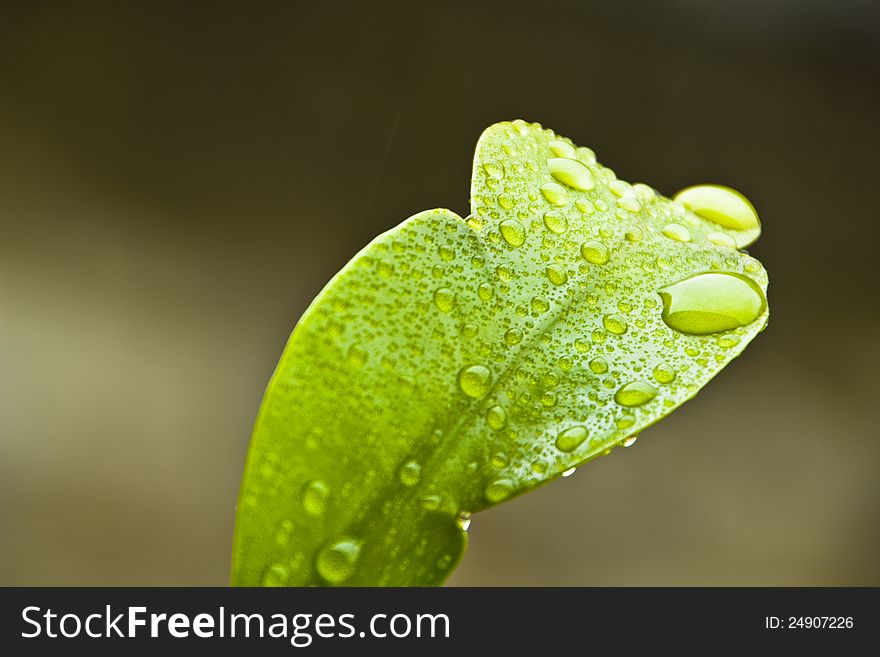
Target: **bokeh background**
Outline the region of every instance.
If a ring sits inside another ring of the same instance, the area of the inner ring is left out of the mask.
[[[880,585],[880,435],[874,418],[880,391],[877,192],[880,173],[880,6],[877,2],[780,0],[608,2],[409,3],[1,3],[0,8],[0,585],[224,585],[227,579],[236,494],[252,423],[266,384],[294,322],[331,275],[371,238],[419,210],[444,206],[466,214],[472,152],[480,130],[498,119],[534,119],[592,148],[625,179],[647,181],[668,194],[697,182],[722,182],[744,191],[759,209],[766,233],[751,250],[771,271],[771,326],[694,401],[642,435],[635,447],[614,452],[562,480],[475,517],[469,550],[450,583],[462,585]]]

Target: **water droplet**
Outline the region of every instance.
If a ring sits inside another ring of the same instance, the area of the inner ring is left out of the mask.
[[[568,228],[568,223],[564,215],[556,211],[549,211],[544,214],[544,223],[548,230],[556,234],[564,234]]]
[[[718,232],[714,232],[707,235],[707,240],[714,245],[730,248],[736,248],[736,242],[733,237],[725,233]]]
[[[620,444],[625,448],[633,446],[636,442],[638,438],[638,435],[632,435],[622,440]]]
[[[494,481],[488,485],[484,492],[484,496],[488,502],[493,503],[499,502],[509,497],[515,489],[513,481],[506,479],[500,479]]]
[[[727,272],[711,272],[694,275],[659,291],[664,307],[661,319],[671,328],[687,334],[700,335],[720,332],[747,325],[755,321],[766,310],[766,300],[762,291],[753,280],[743,275]]]
[[[546,274],[548,279],[552,284],[557,286],[565,284],[569,279],[565,270],[561,265],[553,264],[546,267]]]
[[[498,431],[504,429],[507,424],[507,413],[504,407],[496,404],[487,410],[486,417],[487,424],[494,430]]]
[[[560,185],[556,183],[546,183],[540,187],[540,191],[548,203],[558,207],[562,207],[568,205],[568,195],[565,189]]]
[[[733,335],[723,335],[718,338],[717,342],[718,346],[726,349],[735,346],[741,342],[739,336]]]
[[[405,486],[413,486],[417,484],[421,475],[421,465],[416,461],[410,461],[402,465],[398,473],[399,481]]]
[[[574,147],[565,141],[555,140],[549,143],[549,148],[553,154],[560,158],[576,158],[576,153]]]
[[[445,570],[449,568],[452,562],[452,556],[447,554],[441,557],[436,561],[435,565],[438,570]]]
[[[305,487],[302,498],[302,504],[305,511],[311,515],[320,515],[324,513],[326,509],[331,490],[329,486],[324,482],[320,480],[314,480]]]
[[[450,247],[442,245],[438,247],[438,254],[440,255],[441,259],[447,262],[452,261],[455,257],[455,251]]]
[[[582,426],[573,426],[559,433],[556,439],[555,444],[558,449],[563,452],[571,452],[578,448],[588,437],[588,430]]]
[[[661,362],[654,368],[653,373],[655,379],[659,382],[664,384],[672,382],[676,377],[676,371],[672,366],[665,362]]]
[[[546,312],[549,310],[550,306],[549,302],[544,299],[540,297],[534,297],[531,301],[531,310],[533,315],[537,316]]]
[[[463,511],[458,514],[456,521],[457,526],[463,531],[467,532],[471,524],[472,519],[471,513]]]
[[[349,347],[347,354],[347,359],[350,364],[355,367],[362,367],[366,362],[368,356],[368,352],[358,345],[354,344]]]
[[[526,237],[526,231],[522,224],[513,219],[508,219],[500,223],[500,231],[503,238],[510,246],[518,247],[524,244]]]
[[[629,212],[634,213],[639,211],[641,208],[641,204],[635,196],[627,195],[617,200],[617,206]]]
[[[503,164],[495,160],[488,160],[483,163],[484,170],[488,176],[500,179],[504,177],[505,173]]]
[[[687,209],[704,218],[723,227],[742,231],[750,229],[759,228],[760,224],[757,213],[746,197],[731,188],[717,185],[698,185],[682,190],[673,199],[682,203]]]
[[[350,578],[354,574],[358,560],[360,556],[361,546],[360,542],[350,539],[343,539],[327,546],[321,550],[316,559],[316,568],[319,575],[330,584],[339,584]]]
[[[479,298],[483,301],[488,301],[492,299],[494,295],[494,289],[492,285],[488,283],[481,283],[478,288],[478,294]]]
[[[641,406],[655,398],[658,392],[656,388],[649,384],[644,382],[637,381],[628,383],[620,387],[614,395],[614,399],[618,404],[629,407]]]
[[[565,478],[572,476],[576,471],[576,467],[572,467],[562,472],[561,475],[564,479]]]
[[[510,194],[506,193],[498,194],[497,201],[501,208],[508,210],[512,209],[515,205],[515,201],[514,197]]]
[[[283,564],[277,563],[273,563],[267,567],[263,575],[262,582],[262,586],[267,587],[282,587],[286,585],[289,577],[289,571]]]
[[[482,365],[472,365],[462,369],[459,374],[459,384],[460,388],[465,395],[473,398],[477,398],[481,397],[487,393],[489,389],[491,381],[491,374],[488,368]]]
[[[625,320],[618,315],[605,315],[603,318],[603,324],[606,330],[617,335],[623,335],[627,330],[627,324]]]
[[[293,530],[293,525],[292,521],[288,519],[283,519],[279,524],[276,530],[275,536],[275,540],[277,544],[282,546],[287,545],[290,541]]]
[[[520,343],[522,341],[523,337],[522,333],[515,329],[510,329],[505,332],[504,339],[506,344],[513,346]]]
[[[608,248],[602,243],[597,241],[589,241],[582,244],[581,249],[581,256],[591,264],[599,265],[606,264],[609,260],[610,256]]]
[[[668,238],[681,242],[690,242],[692,238],[687,228],[677,223],[671,223],[664,226],[661,233]]]
[[[589,363],[589,367],[593,373],[598,374],[603,374],[608,372],[609,366],[606,360],[602,358],[593,358]]]
[[[637,226],[632,226],[625,231],[624,236],[626,240],[635,243],[640,242],[644,237],[644,232],[641,227]]]
[[[447,313],[452,311],[455,306],[455,294],[450,288],[439,288],[434,293],[433,299],[436,306],[441,312]]]
[[[547,166],[550,173],[556,180],[570,187],[580,191],[589,191],[595,187],[595,182],[592,174],[588,168],[582,163],[576,160],[564,158],[550,158],[547,162]]]

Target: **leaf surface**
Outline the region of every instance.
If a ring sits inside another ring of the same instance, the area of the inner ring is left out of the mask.
[[[433,585],[445,580],[468,543],[461,518],[540,485],[626,441],[692,397],[765,326],[767,274],[758,261],[734,247],[757,239],[760,227],[737,230],[709,221],[641,184],[630,185],[596,162],[593,152],[536,125],[518,121],[490,126],[479,139],[472,172],[471,213],[465,220],[445,209],[419,213],[374,240],[329,282],[297,324],[270,383],[255,426],[240,495],[231,578],[235,585]]]

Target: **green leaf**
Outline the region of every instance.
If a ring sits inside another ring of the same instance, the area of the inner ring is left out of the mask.
[[[758,224],[722,220],[727,226],[706,219],[713,194],[696,195],[702,206],[691,211],[642,185],[622,182],[590,152],[534,124],[518,121],[490,126],[479,139],[472,178],[472,212],[466,220],[447,210],[424,211],[374,240],[331,280],[297,324],[267,390],[254,431],[240,496],[231,581],[238,585],[431,585],[444,581],[467,545],[462,518],[544,483],[626,441],[692,397],[763,328],[767,320],[766,273],[760,263],[735,248],[758,237]]]

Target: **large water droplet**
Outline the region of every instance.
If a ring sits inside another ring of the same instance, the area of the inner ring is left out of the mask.
[[[461,370],[459,374],[459,384],[460,388],[465,395],[473,398],[477,398],[481,397],[487,393],[489,389],[491,381],[491,374],[488,368],[482,365],[471,365]]]
[[[417,484],[421,475],[421,465],[416,461],[409,461],[402,465],[398,473],[399,481],[405,486],[413,486]]]
[[[568,280],[567,272],[563,267],[557,264],[551,264],[546,269],[546,274],[548,279],[552,284],[557,286],[565,284]]]
[[[452,311],[455,306],[455,294],[450,288],[439,288],[434,293],[433,299],[436,306],[441,312],[447,313]]]
[[[766,300],[761,289],[752,279],[736,273],[724,272],[711,272],[694,275],[659,291],[664,306],[662,318],[667,325],[680,332],[697,335],[716,333],[747,325],[756,320],[766,310]]]
[[[513,219],[504,220],[500,225],[500,231],[503,238],[510,246],[518,247],[524,244],[526,237],[526,231],[522,224]]]
[[[557,436],[555,444],[558,449],[563,452],[572,452],[584,442],[588,436],[588,432],[586,428],[582,426],[573,426],[559,433]]]
[[[316,559],[316,568],[319,575],[329,583],[334,584],[342,583],[354,574],[361,549],[361,543],[352,539],[343,539],[327,546],[321,550]]]
[[[506,479],[500,479],[494,481],[488,485],[484,492],[484,496],[488,502],[493,503],[499,502],[505,499],[511,495],[515,488],[513,481]]]
[[[547,166],[550,173],[556,180],[572,188],[582,191],[589,191],[595,187],[595,182],[589,169],[582,163],[576,160],[564,158],[550,158],[547,162]]]
[[[701,217],[727,228],[738,230],[746,230],[760,227],[759,220],[755,209],[745,196],[728,187],[717,185],[698,185],[683,190],[674,196],[674,200],[681,202],[685,207]]]
[[[558,207],[564,206],[568,204],[568,195],[564,187],[556,183],[546,183],[540,187],[540,190],[545,199],[551,204]]]
[[[564,215],[556,211],[549,211],[544,214],[544,224],[550,231],[556,234],[564,234],[568,228],[568,223]]]
[[[559,140],[554,140],[549,143],[549,147],[552,153],[558,157],[563,158],[576,158],[576,152],[573,146],[566,142]]]
[[[488,409],[486,416],[487,424],[494,430],[498,431],[503,429],[507,423],[507,413],[504,407],[499,405],[495,405]]]
[[[620,387],[615,394],[614,399],[618,404],[629,407],[633,407],[642,405],[652,400],[658,393],[657,389],[647,383],[639,381],[635,381],[626,384]]]
[[[605,315],[603,318],[603,327],[611,333],[618,335],[624,334],[627,330],[627,323],[620,315]]]
[[[686,227],[676,223],[671,223],[664,226],[661,232],[665,237],[681,242],[690,242],[692,238],[690,233]]]
[[[330,487],[324,482],[320,480],[314,480],[307,485],[303,491],[302,502],[303,507],[306,512],[311,515],[319,515],[323,514],[326,508],[330,494]]]
[[[608,248],[603,243],[596,241],[589,241],[582,244],[581,249],[581,253],[583,258],[592,264],[599,265],[607,263],[610,257]]]

